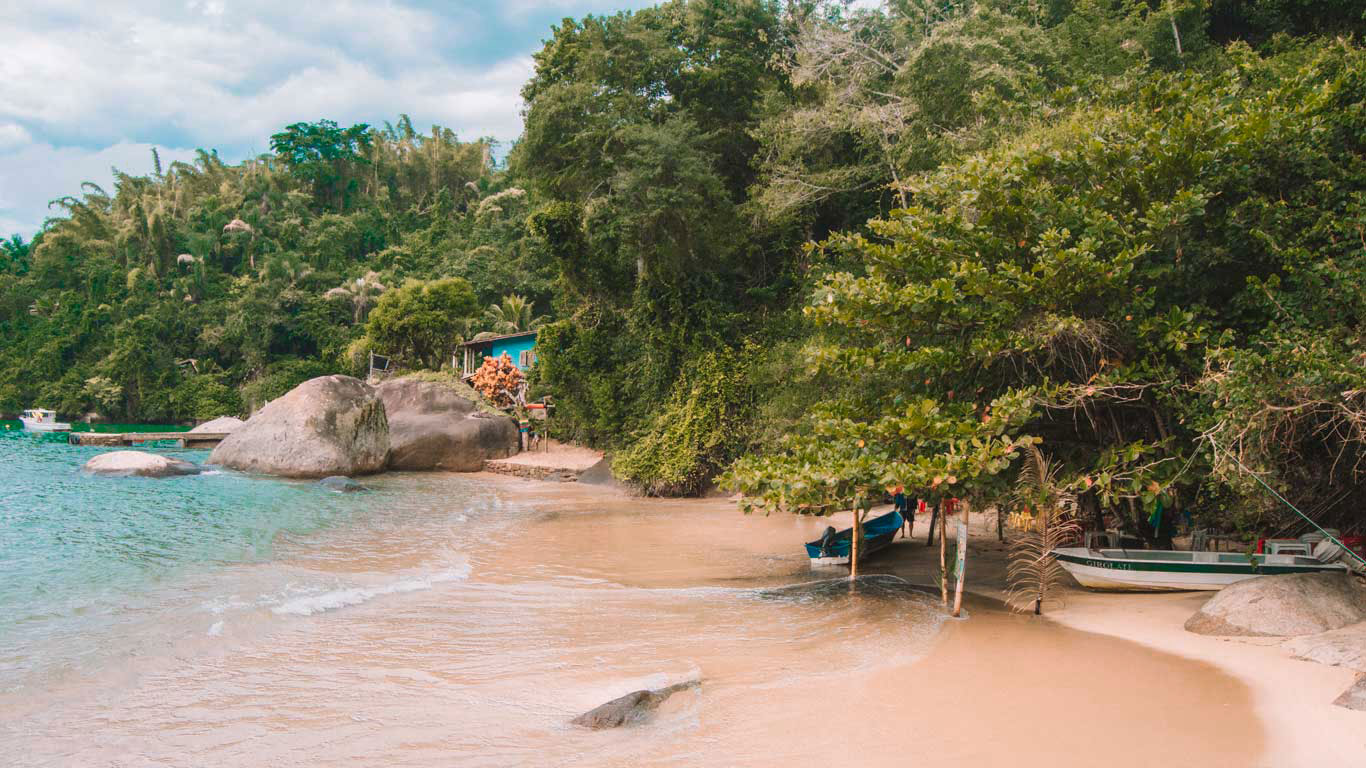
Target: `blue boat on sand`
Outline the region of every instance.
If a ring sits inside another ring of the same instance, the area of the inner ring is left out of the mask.
[[[824,534],[820,539],[805,544],[812,567],[823,567],[849,564],[852,539],[852,527],[839,532],[832,526],[827,528]],[[895,510],[884,515],[867,520],[862,524],[863,534],[860,550],[860,560],[873,553],[889,545],[903,525],[904,519],[900,513]]]

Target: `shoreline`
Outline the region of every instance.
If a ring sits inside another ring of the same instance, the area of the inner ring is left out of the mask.
[[[1320,710],[1284,700],[1287,685],[1303,699],[1343,672],[1285,659],[1286,669],[1318,667],[1316,687],[1302,687],[1296,675],[1258,684],[1249,671],[1208,654],[1172,652],[1138,630],[1144,624],[1181,633],[1182,605],[1134,612],[1129,600],[1075,600],[1039,619],[1005,610],[992,585],[1003,584],[1004,555],[994,550],[994,530],[975,527],[963,621],[946,618],[937,601],[938,548],[925,547],[923,520],[915,542],[900,540],[868,561],[864,573],[900,577],[850,593],[839,569],[811,571],[801,547],[832,520],[797,516],[745,517],[726,499],[643,499],[616,489],[467,473],[396,473],[365,498],[373,513],[279,543],[278,556],[206,575],[190,585],[192,638],[97,675],[69,679],[58,689],[13,698],[0,741],[33,767],[130,759],[213,764],[412,765],[772,766],[784,768],[849,758],[860,767],[1002,765],[1057,768],[1092,764],[1180,767],[1234,764],[1285,768],[1307,763],[1276,730]],[[650,722],[614,731],[585,732],[568,725],[573,717],[623,693],[693,679],[702,686],[670,699]],[[1304,755],[1353,755],[1338,732],[1362,721],[1361,714],[1341,709],[1341,716],[1304,734],[1329,743]],[[1222,649],[1224,642],[1190,634],[1189,642]],[[99,722],[98,739],[75,724]],[[207,612],[201,598],[210,598],[226,610]],[[300,599],[318,610],[288,611]]]
[[[1252,765],[1282,768],[1351,764],[1366,753],[1366,714],[1333,705],[1334,700],[1352,686],[1358,675],[1353,670],[1296,659],[1279,646],[1288,638],[1264,637],[1216,637],[1187,632],[1183,624],[1214,592],[1138,593],[1106,593],[1085,590],[1064,576],[1059,605],[1045,608],[1043,619],[1070,630],[1137,644],[1151,651],[1208,666],[1238,681],[1249,693],[1251,704],[1266,738]],[[977,513],[971,526],[965,592],[1001,604],[1005,598],[1006,545],[996,540],[993,516]],[[912,543],[897,539],[899,554],[873,561],[870,571],[896,573],[919,583],[933,584],[938,565],[938,546],[924,547],[927,522],[918,520]],[[1173,731],[1165,730],[1162,737],[1172,737]],[[1208,731],[1204,724],[1190,725]]]

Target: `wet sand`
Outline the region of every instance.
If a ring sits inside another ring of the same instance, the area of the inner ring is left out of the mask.
[[[220,579],[242,609],[185,619],[204,624],[197,641],[131,661],[126,670],[0,701],[0,748],[20,765],[601,766],[1011,765],[1290,765],[1263,761],[1265,737],[1252,689],[1215,666],[1038,618],[1010,614],[984,597],[970,597],[968,620],[948,620],[923,586],[938,551],[902,541],[868,563],[870,577],[853,592],[838,574],[812,574],[799,547],[831,521],[787,516],[745,517],[725,500],[646,501],[603,489],[498,476],[395,476],[376,481],[375,503],[396,505],[367,525],[297,541],[289,557]],[[647,724],[592,733],[567,724],[573,716],[628,691],[693,679],[702,686],[674,697]],[[292,584],[332,583],[330,592],[293,590],[266,605],[245,600],[255,584],[278,583],[283,575]],[[986,584],[994,566],[986,555],[975,563]]]

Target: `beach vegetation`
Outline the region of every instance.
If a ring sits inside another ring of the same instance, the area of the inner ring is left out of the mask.
[[[491,140],[462,140],[446,128],[295,123],[272,136],[272,152],[231,165],[212,152],[60,198],[41,233],[0,242],[0,411],[42,404],[126,420],[189,420],[215,408],[252,408],[308,373],[365,373],[370,351],[409,369],[443,370],[458,343],[479,333],[539,328],[531,386],[556,404],[551,433],[613,452],[622,477],[652,494],[697,493],[719,477],[751,512],[867,509],[895,484],[918,498],[1016,506],[1013,491],[1035,448],[1048,456],[1084,519],[1152,539],[1158,500],[1172,519],[1254,535],[1282,522],[1251,473],[1345,530],[1360,525],[1366,494],[1366,375],[1361,356],[1366,258],[1366,65],[1359,8],[1348,2],[891,2],[876,10],[817,0],[669,0],[649,9],[563,20],[534,56],[522,136],[501,163]]]

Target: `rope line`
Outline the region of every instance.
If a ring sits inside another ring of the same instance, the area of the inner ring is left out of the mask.
[[[1340,547],[1342,551],[1366,567],[1366,560],[1349,548],[1341,541],[1319,525],[1280,494],[1260,477],[1245,466],[1233,452],[1226,451],[1227,456],[1232,459],[1240,468],[1265,488],[1277,499],[1282,502],[1326,537]],[[1219,447],[1211,441],[1217,453]]]

